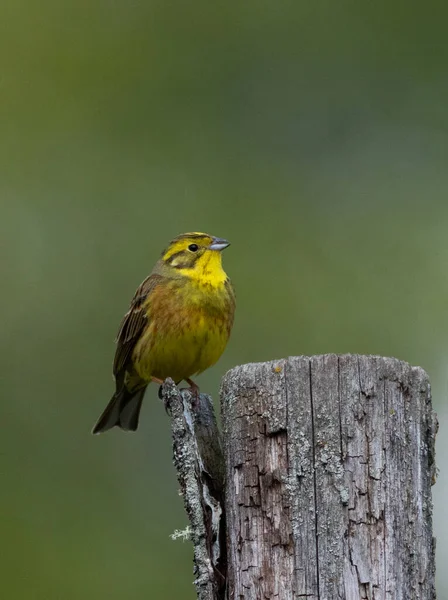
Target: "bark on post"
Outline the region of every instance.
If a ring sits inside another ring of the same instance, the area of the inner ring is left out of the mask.
[[[425,372],[395,359],[378,357],[325,355],[312,357],[299,357],[260,364],[250,364],[232,369],[224,378],[221,392],[224,450],[226,465],[226,509],[228,550],[227,596],[229,600],[291,600],[305,597],[310,600],[431,600],[435,599],[431,487],[435,474],[434,445],[437,422],[431,406],[429,381]]]
[[[223,600],[225,592],[226,578],[226,554],[224,504],[224,464],[220,436],[217,426],[211,399],[202,393],[199,398],[194,398],[188,390],[179,391],[172,379],[167,379],[162,388],[162,397],[171,415],[171,424],[173,443],[173,458],[187,514],[190,521],[190,534],[194,547],[194,563],[195,583],[198,600]]]

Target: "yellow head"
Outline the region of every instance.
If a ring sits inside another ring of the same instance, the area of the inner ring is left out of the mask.
[[[227,280],[227,276],[222,267],[221,252],[231,244],[226,240],[203,233],[194,232],[182,234],[175,238],[163,252],[158,268],[165,273],[169,270],[173,275],[184,276],[203,284],[217,287],[221,285]]]

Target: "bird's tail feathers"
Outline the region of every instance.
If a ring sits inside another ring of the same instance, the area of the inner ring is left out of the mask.
[[[144,387],[135,392],[130,392],[125,388],[115,393],[96,423],[92,431],[93,434],[102,433],[116,426],[124,430],[131,431],[136,431],[138,427],[139,417],[142,402],[146,387]]]

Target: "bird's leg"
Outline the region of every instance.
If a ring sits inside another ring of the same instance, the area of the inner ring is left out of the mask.
[[[188,378],[184,379],[189,385],[189,390],[192,395],[192,407],[194,408],[198,408],[199,404],[199,399],[200,391],[199,387],[192,379]]]
[[[182,388],[188,390],[192,396],[191,405],[193,409],[197,409],[199,405],[199,396],[200,392],[199,387],[195,382],[188,378],[184,380],[189,384],[190,388]],[[163,397],[162,393],[164,381],[155,377],[151,377],[153,382],[159,384],[159,389],[158,393],[159,399],[163,401],[167,414],[171,415],[170,411],[169,400]],[[177,384],[180,382],[176,382]]]
[[[188,378],[184,380],[189,384],[191,392],[196,395],[199,395],[200,389],[199,391],[199,387],[192,379]]]

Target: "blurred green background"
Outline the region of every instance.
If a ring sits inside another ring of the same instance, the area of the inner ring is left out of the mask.
[[[301,354],[352,352],[394,355],[428,370],[440,421],[437,462],[442,472],[434,489],[439,598],[448,597],[448,523],[446,517],[448,445],[448,127],[447,110],[448,8],[435,1],[414,5],[396,0],[369,2],[164,2],[3,0],[0,7],[0,160],[2,264],[1,390],[2,454],[2,588],[6,598],[17,600],[194,599],[190,543],[172,542],[168,535],[187,524],[171,460],[169,423],[154,386],[147,395],[138,435],[90,436],[91,427],[112,394],[111,364],[116,330],[138,283],[147,275],[165,244],[178,233],[199,229],[232,240],[223,261],[237,288],[238,310],[232,340],[221,362],[198,380],[218,400],[219,377],[235,364]]]

